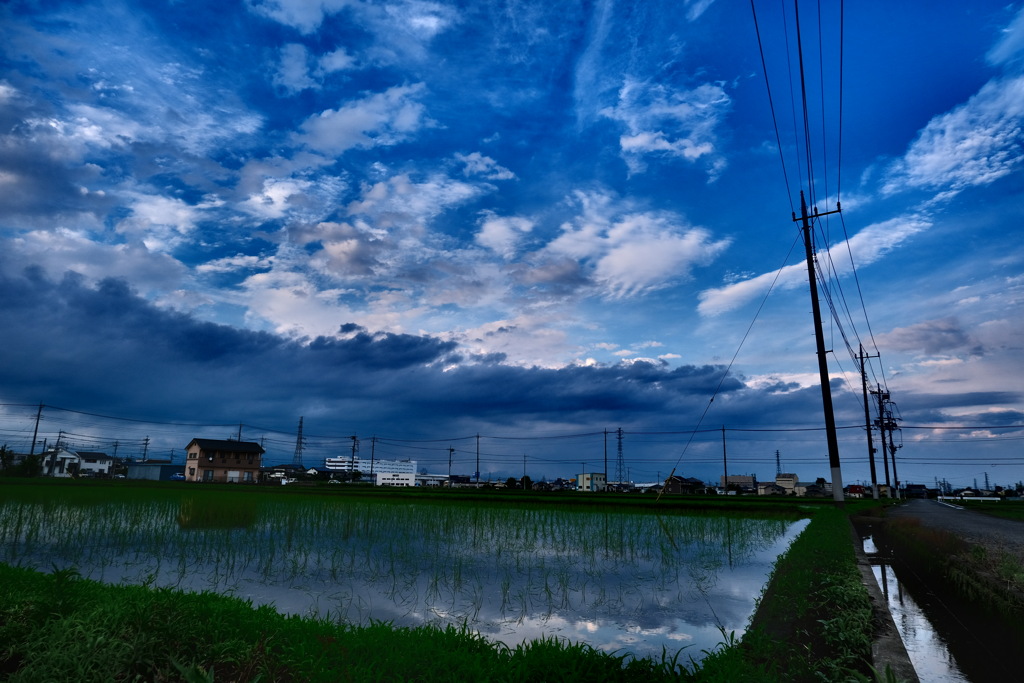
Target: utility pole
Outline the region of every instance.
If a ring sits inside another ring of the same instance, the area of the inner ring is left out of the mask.
[[[371,437],[371,464],[370,475],[371,481],[375,481],[374,476],[374,469],[375,447],[376,437],[375,435]]]
[[[34,455],[34,451],[38,434],[39,423],[41,419],[41,415],[44,407],[40,402],[35,421],[35,426],[32,441],[30,447],[30,456]]]
[[[623,431],[621,427],[617,429],[617,455],[616,478],[620,487],[623,485],[627,476],[624,462],[623,449]]]
[[[800,220],[804,239],[816,344],[816,349],[819,371],[833,492],[833,498],[836,503],[842,503],[844,499],[837,434],[831,392],[826,352],[819,304],[809,217],[804,193],[801,189],[800,197],[801,213],[799,220],[793,213],[793,222]],[[814,218],[841,212],[841,208],[837,202],[837,210],[819,214],[815,208]]]
[[[780,454],[779,450],[775,450],[776,468],[776,476],[782,474]]]
[[[454,448],[450,446],[448,450],[448,456],[449,454],[448,463],[448,480],[449,488],[451,485],[452,456],[454,451]]]
[[[479,462],[480,460],[480,437],[479,432],[476,436],[476,466],[475,477],[477,485],[479,486],[480,468]]]
[[[355,463],[356,455],[358,444],[358,439],[356,435],[352,435],[350,438],[352,441],[351,455],[350,476],[350,481],[355,481]]]
[[[241,442],[242,440],[242,433],[243,425],[240,421],[237,436],[237,441]]]
[[[879,496],[876,469],[874,456],[876,451],[873,445],[872,426],[868,400],[867,377],[865,363],[866,359],[872,357],[879,357],[879,355],[871,356],[865,355],[863,345],[864,344],[860,344],[860,352],[859,356],[861,367],[862,387],[865,417],[865,422],[867,437],[867,442],[872,490],[872,496],[874,500],[878,500]]]
[[[877,391],[870,392],[877,396],[878,408],[878,418],[875,424],[879,429],[881,446],[882,448],[885,479],[889,497],[893,498],[893,492],[889,472],[889,465],[887,445],[886,443],[883,417],[885,413],[884,403],[889,399],[890,394],[881,390],[880,384],[877,384]]]
[[[146,436],[143,441],[143,447],[144,445],[142,460],[144,463],[147,459],[148,455],[148,449],[150,441],[150,437]]]

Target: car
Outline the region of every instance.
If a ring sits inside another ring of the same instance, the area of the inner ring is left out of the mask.
[[[183,473],[174,473],[169,478],[170,481],[184,481],[187,479]]]

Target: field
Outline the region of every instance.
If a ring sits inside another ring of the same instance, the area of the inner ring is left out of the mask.
[[[52,570],[67,583],[88,584],[79,575],[119,584],[143,584],[161,595],[163,586],[237,596],[333,628],[378,628],[381,621],[410,634],[425,626],[431,638],[459,636],[474,642],[482,633],[497,652],[522,652],[547,642],[549,648],[581,648],[592,656],[610,656],[617,671],[640,667],[685,676],[711,651],[712,668],[731,658],[718,656],[743,633],[773,561],[804,525],[792,519],[824,507],[664,499],[652,513],[652,498],[621,496],[605,499],[580,496],[534,500],[526,496],[459,496],[404,492],[384,496],[357,490],[293,490],[113,484],[84,486],[27,484],[3,487],[5,509],[0,526],[7,563]]]

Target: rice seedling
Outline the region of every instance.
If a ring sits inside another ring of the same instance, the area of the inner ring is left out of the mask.
[[[374,618],[400,625],[477,626],[496,623],[511,647],[523,642],[517,626],[559,620],[561,636],[599,646],[610,632],[641,628],[649,634],[630,647],[633,654],[653,655],[677,646],[683,634],[704,649],[714,648],[720,635],[707,622],[742,632],[773,561],[803,526],[784,519],[750,519],[581,508],[517,507],[469,502],[451,505],[376,499],[283,497],[201,488],[177,494],[61,501],[10,500],[0,505],[0,540],[5,562],[39,569],[77,567],[86,578],[135,584],[150,575],[155,586],[233,594],[290,612],[367,624]],[[750,596],[743,605],[732,597],[737,593]]]

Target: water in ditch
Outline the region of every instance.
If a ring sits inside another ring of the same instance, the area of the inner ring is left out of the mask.
[[[871,536],[863,540],[864,553],[871,559],[872,569],[897,629],[920,680],[924,683],[985,683],[989,681],[1018,680],[1011,663],[1017,652],[1006,648],[1006,632],[999,633],[994,624],[968,617],[968,611],[975,613],[977,608],[952,597],[936,594],[918,577],[878,550]]]

